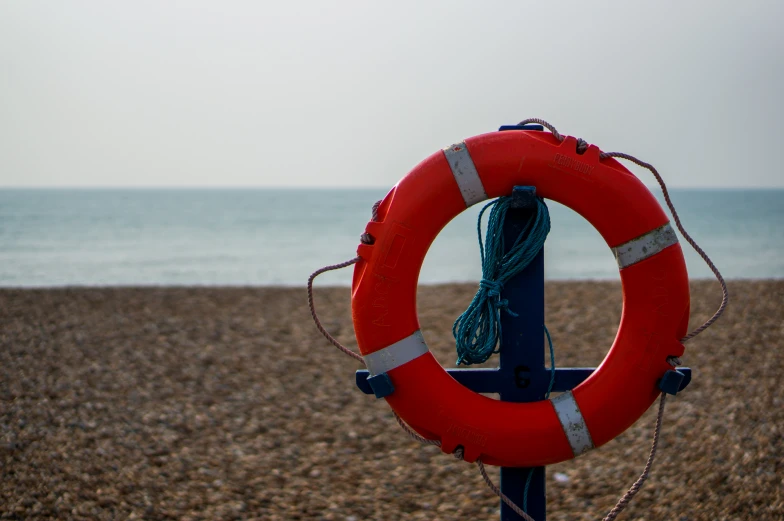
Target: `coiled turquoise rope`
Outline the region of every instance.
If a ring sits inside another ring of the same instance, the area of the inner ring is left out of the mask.
[[[498,198],[484,206],[480,212],[477,227],[482,270],[482,278],[479,285],[479,289],[465,312],[454,322],[452,331],[456,340],[457,364],[471,365],[485,362],[491,355],[498,352],[496,348],[500,343],[502,334],[500,322],[500,314],[502,310],[514,316],[519,316],[508,305],[508,301],[501,298],[501,292],[506,282],[526,268],[539,252],[543,246],[550,229],[550,219],[547,207],[541,198],[536,198],[536,210],[508,252],[504,253],[505,249],[503,233],[503,226],[508,211],[511,206],[511,196]],[[491,207],[486,238],[484,245],[482,239],[481,220],[484,212]]]

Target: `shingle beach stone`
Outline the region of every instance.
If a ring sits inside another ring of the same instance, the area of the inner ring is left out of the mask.
[[[293,520],[498,520],[498,500],[483,483],[476,467],[410,440],[397,426],[385,401],[361,394],[353,384],[358,364],[331,347],[313,327],[302,288],[86,288],[82,289],[0,290],[0,519]],[[688,344],[683,361],[695,371],[691,386],[668,403],[659,453],[650,478],[620,520],[784,520],[784,281],[731,281],[732,300],[723,320]],[[584,520],[601,518],[641,472],[650,447],[655,406],[630,429],[601,449],[548,469],[548,520]],[[621,284],[609,282],[551,282],[547,284],[547,324],[554,338],[558,366],[594,366],[602,360],[616,333],[621,311]],[[422,328],[429,345],[443,365],[453,366],[455,357],[451,326],[475,293],[475,285],[421,286],[418,299]],[[355,349],[348,288],[316,288],[316,302],[325,326],[348,346]],[[716,283],[693,283],[692,325],[709,317],[720,299]]]

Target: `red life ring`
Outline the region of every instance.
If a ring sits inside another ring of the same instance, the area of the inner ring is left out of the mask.
[[[386,399],[403,420],[424,437],[441,441],[441,449],[449,454],[462,445],[465,460],[517,467],[547,465],[571,459],[616,437],[635,422],[658,397],[657,380],[672,367],[666,358],[684,354],[680,340],[687,332],[689,312],[689,284],[682,250],[663,210],[644,184],[614,159],[600,159],[600,150],[593,145],[578,155],[576,138],[566,136],[561,143],[549,132],[514,130],[477,136],[433,154],[418,165],[389,192],[378,207],[376,220],[368,223],[366,230],[376,241],[359,246],[352,287],[352,313],[358,346],[372,375],[387,373],[395,389]],[[526,403],[501,402],[473,392],[452,379],[431,354],[422,337],[416,311],[417,279],[427,250],[439,231],[461,211],[482,200],[510,194],[515,185],[535,185],[538,195],[562,203],[586,218],[599,232],[618,258],[623,291],[623,311],[618,334],[605,359],[592,375],[572,391],[549,400]]]

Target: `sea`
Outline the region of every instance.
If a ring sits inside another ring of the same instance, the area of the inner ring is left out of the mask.
[[[384,196],[386,189],[1,189],[0,194],[0,287],[113,286],[258,286],[262,285],[303,286],[311,273],[318,268],[353,258],[373,203]],[[675,190],[670,193],[685,227],[728,279],[784,278],[784,190]],[[574,211],[548,200],[553,227],[545,245],[545,276],[552,280],[619,280],[618,269],[612,254],[596,230]],[[438,236],[426,257],[419,283],[476,282],[481,276],[476,226],[480,204],[461,213]],[[711,271],[683,240],[690,278],[711,278]],[[350,285],[352,269],[323,274],[318,285]]]

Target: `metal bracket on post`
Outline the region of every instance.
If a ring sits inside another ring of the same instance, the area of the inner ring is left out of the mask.
[[[544,400],[550,382],[551,370],[545,366],[544,339],[544,253],[542,249],[527,268],[507,282],[500,297],[507,300],[509,308],[518,316],[501,313],[501,327],[503,331],[498,368],[447,369],[448,373],[461,384],[477,393],[498,393],[503,401],[523,402]],[[527,513],[537,521],[546,521],[545,467],[525,468],[501,467],[500,491],[522,509],[524,502],[524,492],[529,473],[534,472],[528,492]],[[512,205],[505,219],[503,231],[505,244],[513,244],[525,225],[535,205],[536,189],[530,186],[516,186],[512,194]],[[557,368],[552,392],[571,391],[591,375],[595,368]],[[660,389],[672,394],[685,388],[691,380],[691,369],[678,367],[678,371],[667,371],[659,384]],[[356,384],[365,394],[374,394],[374,390],[368,382],[368,370],[356,371]],[[500,521],[518,521],[523,519],[502,501]],[[540,125],[504,126],[498,130],[543,130]]]

